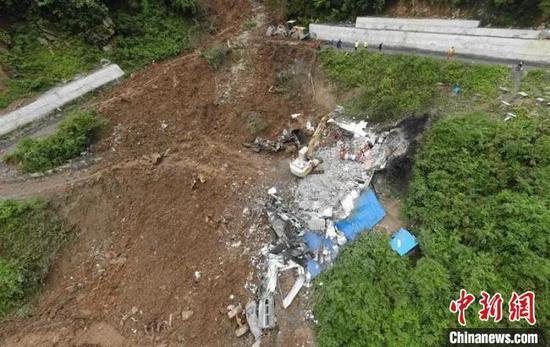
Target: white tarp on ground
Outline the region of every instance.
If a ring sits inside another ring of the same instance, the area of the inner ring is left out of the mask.
[[[44,117],[58,108],[90,92],[123,76],[124,72],[117,64],[111,64],[100,69],[84,77],[77,79],[66,84],[52,89],[45,93],[32,103],[0,117],[0,137],[27,124]]]

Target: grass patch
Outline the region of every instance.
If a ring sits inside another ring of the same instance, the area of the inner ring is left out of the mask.
[[[47,44],[39,43],[40,31],[37,27],[30,26],[19,26],[12,36],[10,49],[5,51],[0,50],[0,63],[5,67],[6,72],[12,77],[5,81],[6,90],[0,93],[0,109],[8,106],[11,102],[34,93],[42,91],[60,82],[72,79],[76,74],[88,71],[98,64],[101,56],[100,50],[85,43],[83,39],[73,38],[62,35]]]
[[[497,86],[508,83],[509,68],[495,65],[476,65],[468,64],[457,61],[447,61],[433,58],[404,55],[388,55],[363,51],[353,54],[340,52],[333,49],[326,49],[321,52],[321,61],[324,70],[331,79],[337,82],[340,88],[345,91],[353,91],[354,97],[346,101],[351,113],[359,117],[367,117],[372,120],[380,120],[395,119],[401,117],[421,114],[437,106],[436,102],[442,94],[449,94],[449,88],[457,83],[462,89],[462,97],[467,98],[475,97],[483,100],[487,100],[496,96],[498,91]]]
[[[7,90],[0,92],[0,109],[4,108],[14,101],[46,90],[56,84],[73,78],[78,74],[84,74],[99,66],[101,58],[106,58],[120,65],[124,70],[131,71],[146,66],[152,62],[174,56],[190,48],[195,26],[189,19],[156,5],[143,12],[137,11],[131,12],[117,11],[112,14],[117,32],[110,42],[111,51],[103,52],[99,47],[87,43],[84,38],[76,35],[68,35],[50,30],[44,31],[37,25],[30,23],[22,23],[11,29],[11,35],[1,40],[9,42],[9,49],[0,51],[0,63],[11,78],[4,82]]]
[[[422,148],[415,161],[411,186],[406,201],[406,212],[414,227],[413,231],[419,238],[421,253],[420,259],[402,258],[390,250],[388,237],[372,232],[365,234],[352,246],[345,248],[331,269],[320,277],[315,288],[315,314],[320,323],[316,328],[318,345],[326,346],[442,346],[447,328],[458,327],[457,317],[448,311],[450,301],[457,297],[460,289],[465,288],[479,299],[481,289],[493,294],[500,292],[504,298],[503,311],[504,317],[501,322],[480,322],[478,312],[481,308],[477,300],[466,312],[467,327],[529,327],[525,321],[511,323],[506,319],[507,303],[513,290],[519,293],[529,290],[536,292],[536,308],[537,326],[546,329],[550,326],[550,308],[548,304],[550,283],[550,237],[547,230],[550,222],[550,119],[546,117],[520,117],[510,122],[498,121],[483,112],[444,118],[434,124],[423,139]]]
[[[547,70],[537,69],[529,70],[521,80],[521,91],[527,92],[531,96],[536,98],[538,97],[542,97],[546,99],[550,99],[550,74]]]
[[[256,28],[257,27],[257,23],[255,21],[249,20],[245,22],[243,28],[246,31],[248,31]]]
[[[203,52],[203,56],[207,61],[213,70],[217,71],[224,64],[226,59],[229,52],[229,49],[223,45],[218,45]]]
[[[23,306],[34,293],[41,288],[57,251],[66,238],[62,221],[48,203],[40,200],[17,201],[5,200],[0,202],[0,316],[4,316]]]
[[[11,163],[15,163],[20,170],[24,172],[33,172],[44,171],[58,166],[64,163],[68,160],[79,156],[90,145],[98,131],[105,121],[93,112],[74,112],[63,120],[55,134],[41,139],[33,139],[27,138],[21,141],[17,146],[14,152],[6,156],[5,160]]]

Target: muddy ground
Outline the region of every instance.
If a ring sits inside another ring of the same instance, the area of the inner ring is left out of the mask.
[[[263,200],[269,186],[293,183],[285,161],[291,154],[255,154],[241,145],[257,135],[274,136],[284,128],[301,125],[291,123],[290,113],[303,113],[302,121],[324,115],[326,106],[317,104],[308,84],[313,82],[315,52],[306,45],[278,40],[266,40],[263,33],[270,16],[261,5],[243,0],[216,0],[209,5],[219,31],[206,45],[227,44],[232,48],[227,62],[220,71],[214,72],[198,51],[152,66],[134,74],[118,85],[102,92],[88,103],[98,108],[110,122],[101,140],[91,149],[97,161],[83,169],[70,168],[41,177],[19,176],[7,171],[0,179],[0,196],[16,198],[40,195],[51,199],[60,210],[73,237],[58,256],[32,314],[26,318],[11,318],[0,325],[0,346],[250,346],[253,341],[251,336],[236,338],[234,322],[227,320],[226,306],[240,302],[245,303],[253,295],[243,286],[248,282],[257,282],[254,264],[259,248],[271,237],[263,221]],[[309,345],[313,343],[311,328],[302,315],[300,300],[280,318],[280,327],[264,339],[262,345],[282,346]],[[254,19],[259,26],[250,32],[243,31],[243,22]],[[281,84],[281,74],[287,74],[282,91],[272,87]]]

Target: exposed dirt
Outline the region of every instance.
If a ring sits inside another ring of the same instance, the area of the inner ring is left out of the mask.
[[[263,7],[243,0],[220,0],[210,3],[219,32],[208,44],[229,43],[232,48],[228,64],[215,73],[197,51],[140,71],[119,85],[99,95],[93,103],[110,122],[109,129],[93,151],[103,160],[83,171],[69,171],[41,178],[0,181],[0,197],[48,196],[58,205],[75,237],[58,256],[32,317],[8,319],[0,328],[0,346],[251,346],[252,336],[236,338],[234,323],[227,319],[225,306],[239,302],[245,303],[252,295],[243,287],[246,282],[256,280],[251,260],[270,236],[261,221],[262,200],[269,185],[290,179],[286,165],[278,164],[283,157],[248,152],[241,144],[252,137],[246,123],[249,112],[262,114],[262,134],[271,137],[290,124],[290,114],[301,112],[304,120],[315,115],[313,97],[308,87],[281,93],[270,92],[279,72],[297,66],[311,67],[315,53],[306,46],[263,40]],[[266,338],[263,345],[293,346],[313,344],[311,329],[298,315],[299,303],[281,319],[281,331]],[[253,33],[242,33],[242,25],[249,18],[260,23]],[[296,69],[288,85],[304,80],[310,71]]]

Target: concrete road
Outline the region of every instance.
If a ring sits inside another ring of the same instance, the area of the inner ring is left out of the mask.
[[[460,52],[456,52],[456,53],[452,60],[457,60],[473,64],[507,65],[515,68],[518,62],[519,61],[513,61],[506,59],[500,59],[465,55],[461,55]],[[382,53],[387,54],[402,54],[436,58],[439,59],[447,59],[447,52],[439,52],[389,47],[383,46]],[[524,69],[535,68],[550,68],[550,65],[538,63],[524,63]],[[354,53],[354,45],[343,43],[341,50]],[[369,45],[368,50],[370,52],[378,52],[378,46]],[[331,47],[336,48],[335,44],[323,44],[322,47]],[[363,44],[362,42],[358,51],[364,51]]]

